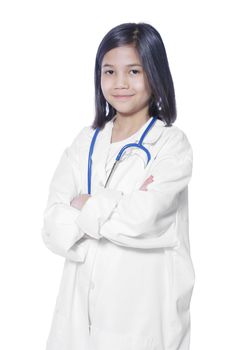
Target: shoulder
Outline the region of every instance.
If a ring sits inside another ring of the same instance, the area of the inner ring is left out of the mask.
[[[73,140],[71,144],[71,146],[77,146],[82,147],[88,143],[91,139],[95,131],[95,129],[94,129],[89,125],[90,126],[85,126],[81,129],[80,130],[76,135]]]
[[[89,125],[87,126],[85,126],[81,129],[80,130],[76,135],[73,141],[73,143],[81,143],[92,136],[95,131],[95,129],[94,129]]]
[[[167,137],[165,138],[171,140],[171,139],[175,139],[176,138],[180,140],[183,139],[189,140],[188,139],[186,132],[182,129],[176,125],[173,125],[168,127],[164,125],[162,126],[163,132],[163,136]]]
[[[91,140],[95,131],[95,129],[94,129],[89,125],[90,126],[85,126],[80,129],[75,136],[70,145],[66,148],[68,156],[72,162],[73,161],[79,164],[81,161],[81,155],[88,151],[88,150],[90,146]]]
[[[193,150],[191,144],[187,135],[186,132],[179,127],[175,125],[169,126],[171,127],[162,126],[162,133],[161,138],[162,140],[160,150],[160,155],[166,155],[171,154],[175,156],[180,157],[184,155],[192,159],[193,157]]]

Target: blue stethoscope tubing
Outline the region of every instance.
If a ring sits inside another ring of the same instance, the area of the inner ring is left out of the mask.
[[[114,164],[107,179],[104,187],[106,187],[111,176],[123,153],[127,148],[131,147],[135,147],[139,148],[145,152],[147,156],[147,162],[146,167],[149,162],[151,158],[151,155],[148,149],[143,146],[143,141],[145,137],[157,119],[157,117],[153,116],[151,121],[146,128],[143,133],[138,143],[130,143],[122,147],[117,156]],[[88,190],[88,194],[91,194],[91,188],[92,168],[92,155],[94,150],[94,146],[96,141],[97,136],[100,130],[100,128],[96,128],[95,132],[92,139],[89,151],[88,160],[88,169],[87,176]]]

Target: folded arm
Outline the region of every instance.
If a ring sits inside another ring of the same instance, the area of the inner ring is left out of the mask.
[[[71,201],[81,192],[81,172],[76,156],[79,150],[78,140],[82,142],[83,132],[87,132],[85,127],[78,135],[72,143],[71,146],[65,149],[61,157],[51,180],[49,188],[49,192],[46,207],[43,213],[43,226],[41,229],[41,235],[46,246],[54,253],[74,261],[83,261],[85,256],[88,242],[87,238],[91,238],[92,234],[88,235],[80,227],[77,222],[81,214],[81,210],[79,210],[70,205]],[[112,199],[108,196],[110,200],[109,205],[109,213],[113,208],[117,199],[117,194],[113,193]],[[106,217],[106,212],[102,214]]]
[[[69,258],[71,254],[74,260],[83,258],[78,254],[76,255],[76,250],[78,246],[74,244],[83,237],[84,233],[74,222],[81,212],[70,205],[70,200],[77,194],[76,189],[74,175],[74,170],[71,162],[69,159],[69,149],[67,148],[63,153],[51,180],[46,208],[43,214],[43,226],[41,231],[43,240],[47,247],[54,253]]]
[[[180,132],[170,138],[159,155],[154,161],[150,173],[153,177],[153,181],[148,187],[147,191],[134,190],[129,194],[123,194],[122,192],[105,188],[101,189],[87,201],[81,211],[81,215],[76,220],[79,227],[88,234],[98,239],[104,237],[116,244],[129,247],[148,249],[153,248],[174,247],[178,244],[178,240],[176,228],[176,215],[178,208],[178,201],[179,195],[186,187],[190,180],[192,172],[192,149],[184,133]],[[111,206],[115,194],[117,198],[115,205]]]

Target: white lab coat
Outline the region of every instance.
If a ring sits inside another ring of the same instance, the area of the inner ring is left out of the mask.
[[[195,274],[190,254],[188,214],[188,185],[192,172],[192,148],[184,132],[176,126],[166,127],[163,121],[158,119],[142,143],[150,150],[152,158],[145,169],[146,157],[144,152],[134,148],[127,150],[115,171],[107,189],[103,187],[114,161],[114,157],[106,163],[114,120],[110,120],[99,133],[96,141],[92,159],[92,195],[80,211],[70,205],[70,201],[80,193],[87,193],[87,166],[89,149],[94,130],[89,126],[82,128],[69,147],[65,149],[51,181],[48,200],[44,215],[42,237],[47,247],[53,252],[65,258],[64,266],[50,331],[47,341],[47,350],[189,350],[190,334],[190,302],[195,279]],[[154,182],[148,185],[148,191],[138,190],[149,175],[154,175]],[[149,121],[135,134],[134,141],[139,139]]]

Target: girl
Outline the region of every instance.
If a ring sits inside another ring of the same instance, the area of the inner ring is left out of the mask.
[[[195,277],[190,252],[188,226],[188,186],[192,172],[192,148],[184,132],[172,123],[176,120],[175,93],[164,44],[156,29],[145,23],[124,23],[113,28],[105,35],[98,48],[95,65],[95,105],[96,113],[93,125],[83,127],[70,145],[64,151],[51,181],[47,205],[44,212],[43,239],[47,247],[53,252],[65,258],[63,272],[46,350],[188,350],[190,339],[190,303]],[[116,158],[123,146],[131,143],[132,147],[127,147],[113,167]]]

